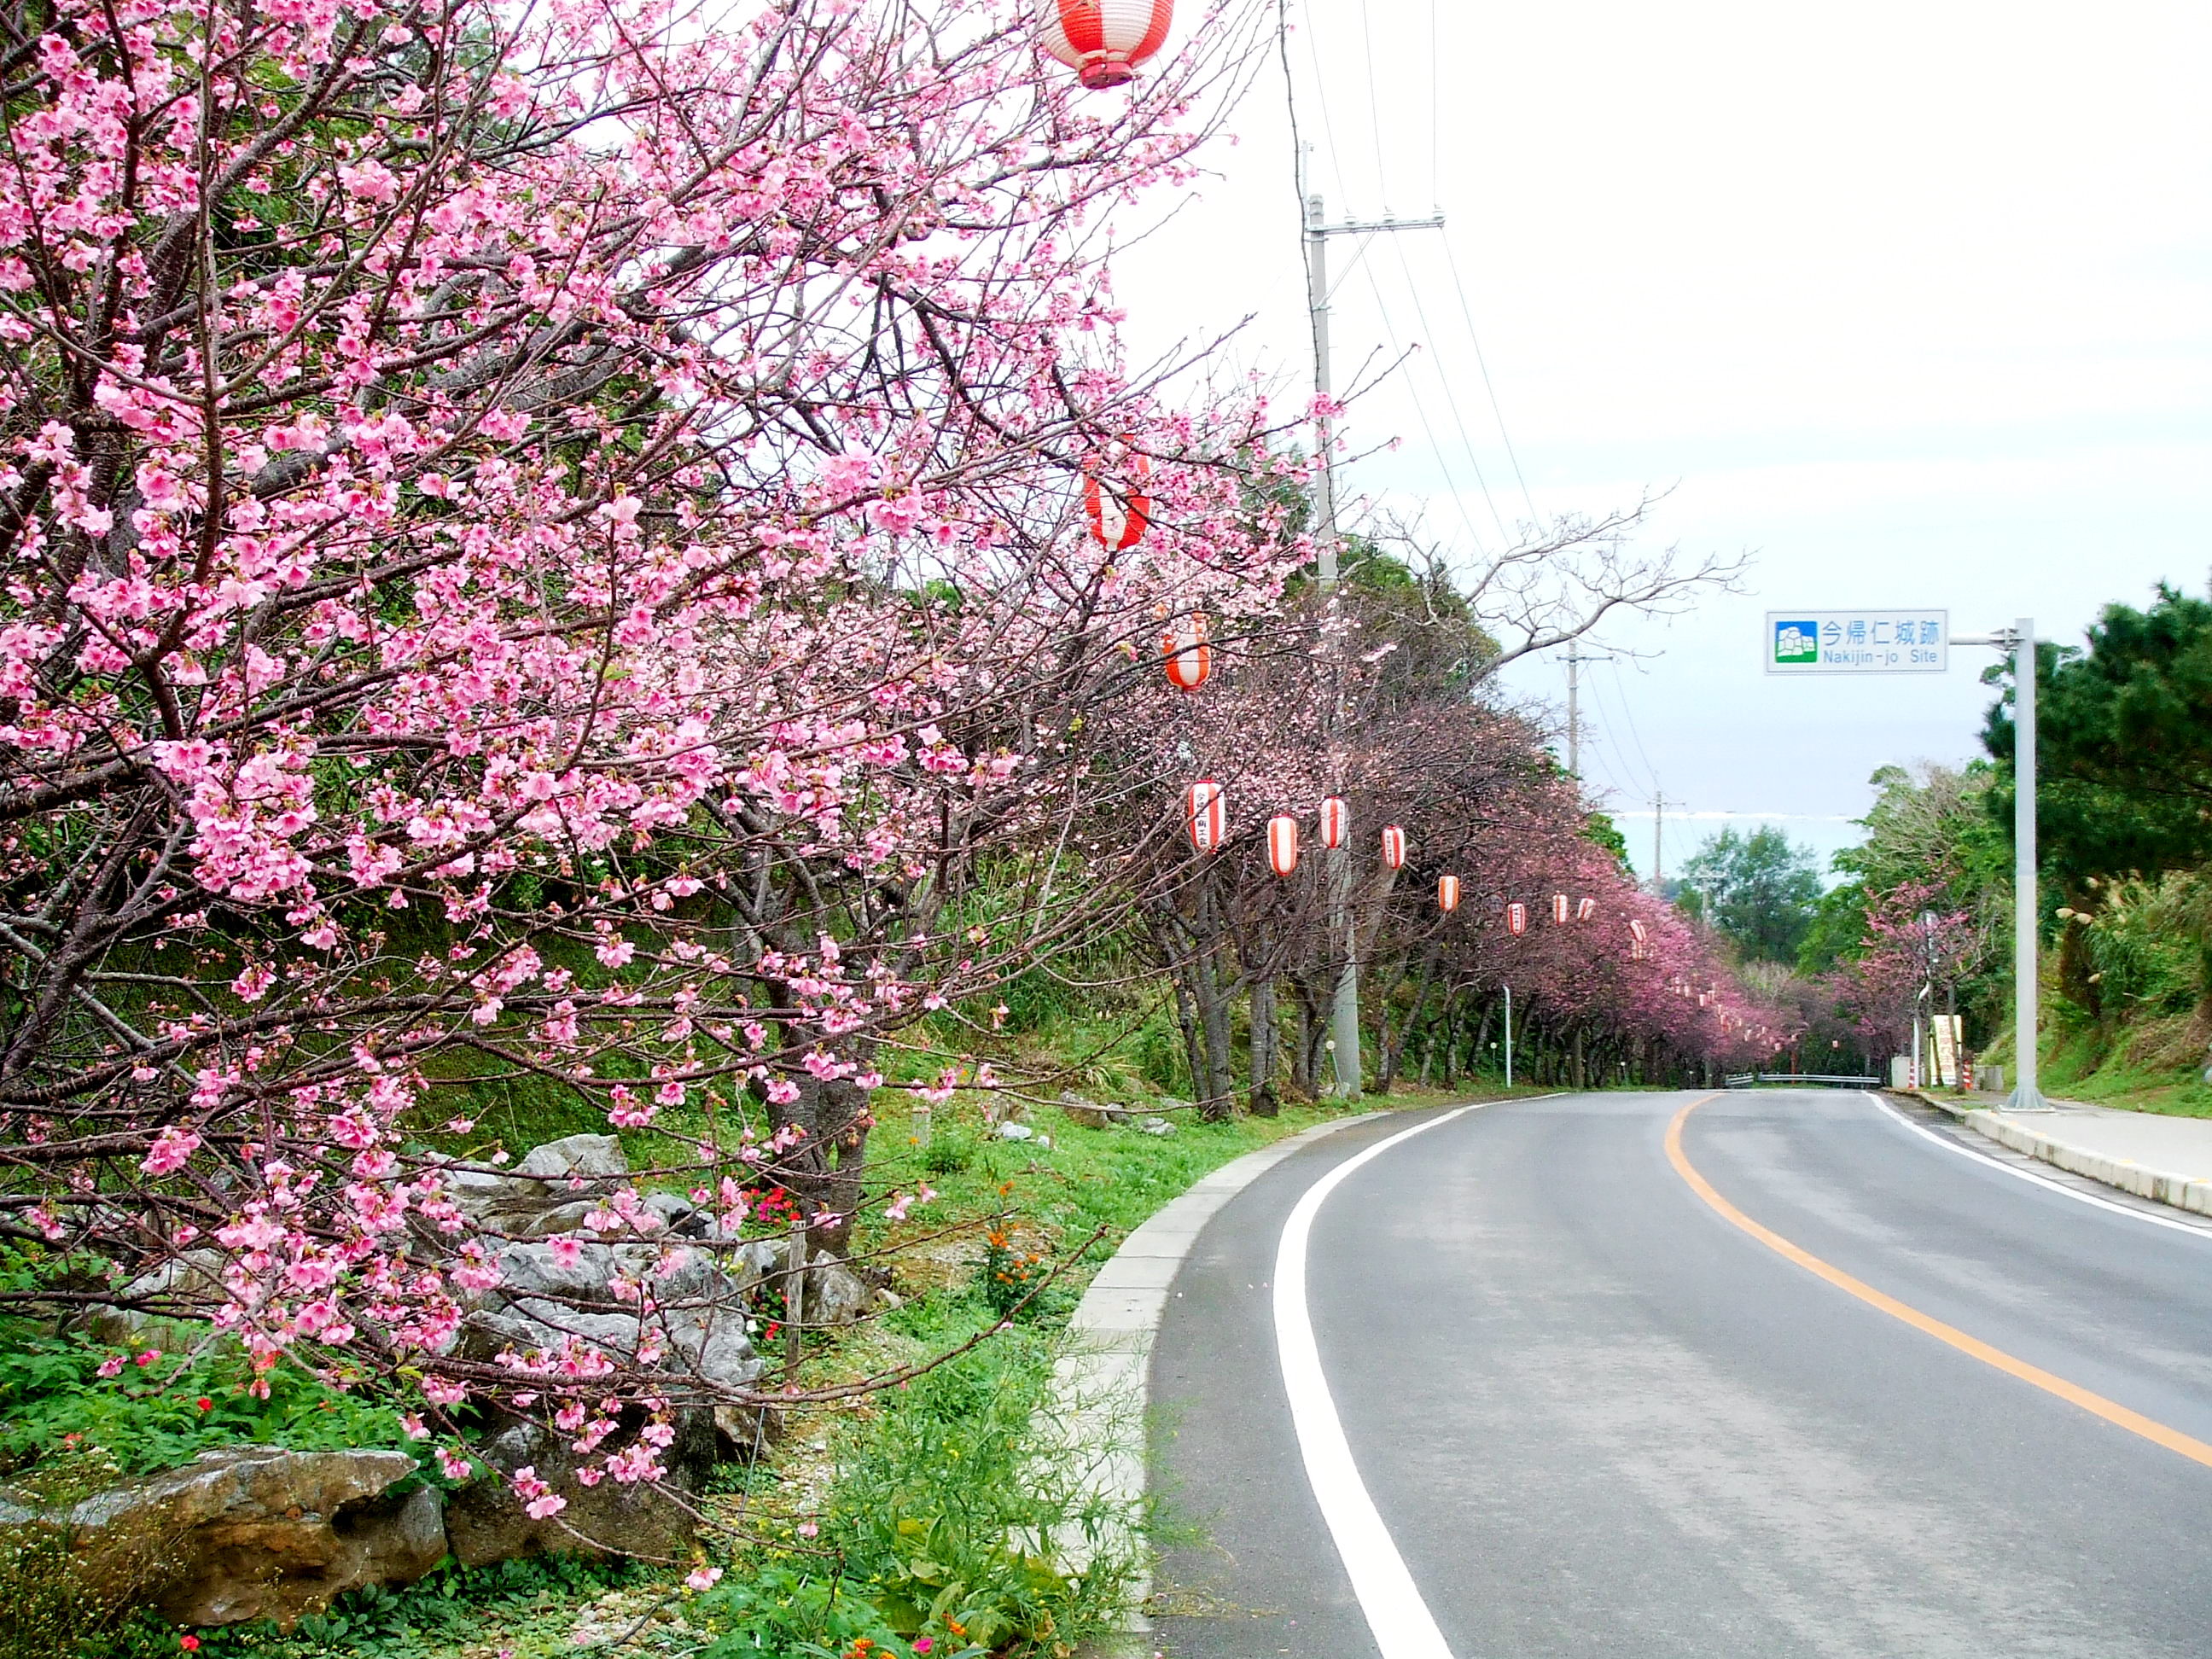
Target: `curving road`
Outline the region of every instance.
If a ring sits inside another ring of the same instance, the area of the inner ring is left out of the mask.
[[[1152,1353],[1154,1483],[1206,1540],[1168,1553],[1158,1576],[1159,1644],[1174,1659],[2106,1659],[2212,1655],[2212,1234],[2157,1210],[2033,1178],[1865,1095],[1803,1091],[1727,1095],[1588,1094],[1382,1120],[1323,1139],[1265,1174],[1213,1220],[1182,1268]]]

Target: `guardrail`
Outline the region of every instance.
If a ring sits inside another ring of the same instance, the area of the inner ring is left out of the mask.
[[[1750,1088],[1756,1085],[1819,1085],[1855,1088],[1879,1087],[1882,1079],[1872,1075],[1777,1073],[1745,1073],[1724,1076],[1723,1086],[1731,1090]]]

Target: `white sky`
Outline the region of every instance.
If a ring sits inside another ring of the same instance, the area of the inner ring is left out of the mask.
[[[1362,453],[1339,489],[1401,508],[1425,502],[1427,527],[1462,556],[1537,511],[1596,511],[1668,487],[1649,539],[1758,555],[1745,595],[1710,597],[1674,623],[1613,627],[1603,641],[1644,658],[1586,670],[1584,771],[1648,868],[1654,779],[1668,799],[1668,868],[1730,813],[1777,821],[1825,853],[1851,840],[1877,764],[1977,753],[1984,653],[1959,650],[1948,677],[1775,681],[1761,673],[1760,617],[1769,607],[1948,606],[1956,631],[1980,632],[2023,612],[2070,642],[2106,600],[2145,601],[2160,578],[2201,592],[2212,562],[2212,9],[2177,4],[1872,3],[1846,9],[1692,0],[1665,9],[1599,0],[1467,7],[1418,0],[1291,0],[1298,116],[1330,216],[1444,212],[1448,228],[1331,245],[1337,385],[1416,344],[1412,363],[1356,406],[1346,436]],[[1134,339],[1158,349],[1251,319],[1231,354],[1302,393],[1310,370],[1283,76],[1272,63],[1232,118],[1237,137],[1167,224],[1116,264]],[[1521,696],[1563,699],[1564,665],[1553,659],[1514,675]],[[1498,404],[1486,394],[1470,332],[1478,331]]]

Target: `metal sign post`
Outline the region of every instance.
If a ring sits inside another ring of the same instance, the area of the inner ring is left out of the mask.
[[[1774,675],[1944,672],[1948,668],[1948,646],[1991,646],[2006,653],[2012,660],[2015,701],[2014,942],[2016,1079],[2005,1109],[2019,1112],[2052,1109],[2038,1086],[2039,921],[2037,833],[2036,651],[2033,619],[2021,617],[2010,628],[1984,635],[1951,635],[1946,611],[1894,608],[1844,611],[1800,611],[1766,612],[1765,672]],[[1915,1066],[1922,1060],[1916,1018]]]

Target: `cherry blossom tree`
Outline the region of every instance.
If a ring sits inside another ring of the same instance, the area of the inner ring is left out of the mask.
[[[471,1307],[500,1282],[502,1236],[459,1203],[449,1154],[493,1155],[462,1103],[524,1082],[679,1149],[592,1218],[606,1236],[654,1237],[644,1182],[684,1184],[733,1237],[764,1181],[790,1188],[818,1242],[836,1247],[863,1204],[912,1200],[868,1183],[866,1142],[889,1041],[907,1024],[1082,937],[1129,882],[1058,880],[1091,789],[1085,726],[1131,693],[1163,611],[1263,617],[1306,554],[1291,526],[1249,504],[1298,482],[1266,405],[1246,394],[1180,403],[1122,360],[1097,224],[1141,189],[1182,177],[1243,37],[1194,27],[1194,47],[1127,93],[1093,99],[1038,64],[1024,6],[917,9],[799,0],[709,18],[652,3],[571,0],[521,12],[472,0],[59,0],[7,13],[8,157],[0,181],[0,1237],[82,1268],[0,1293],[52,1309],[112,1299],[122,1279],[191,1250],[214,1263],[195,1302],[267,1370],[290,1357],[416,1381],[434,1422],[487,1400],[557,1420],[620,1481],[653,1479],[657,1441],[608,1443],[595,1401],[669,1393],[645,1358],[585,1341],[464,1358]],[[1152,503],[1143,544],[1109,552],[1083,524],[1083,477]]]

